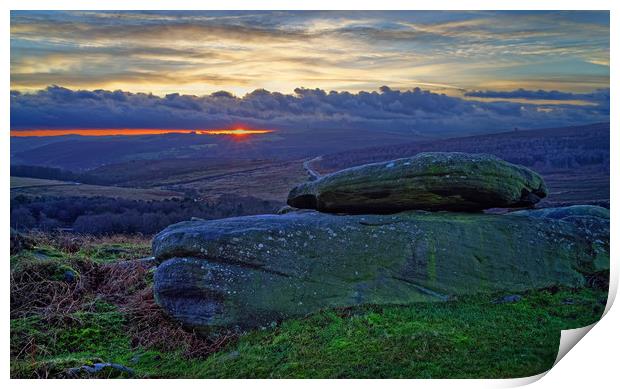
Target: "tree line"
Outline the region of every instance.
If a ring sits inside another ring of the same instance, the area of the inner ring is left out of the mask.
[[[51,231],[59,229],[69,229],[75,232],[97,235],[116,234],[153,234],[172,224],[193,218],[212,219],[255,214],[274,213],[280,204],[276,202],[246,196],[224,195],[214,201],[209,202],[196,200],[191,198],[156,201],[135,200],[101,197],[29,197],[21,195],[11,199],[11,227],[23,231],[34,229],[45,231]]]

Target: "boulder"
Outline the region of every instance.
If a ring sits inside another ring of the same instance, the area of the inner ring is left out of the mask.
[[[313,209],[324,212],[359,214],[366,213],[394,213],[402,211],[419,209],[425,210],[476,211],[491,208],[531,207],[547,195],[547,189],[541,176],[527,168],[509,163],[490,155],[478,154],[435,152],[419,153],[414,157],[364,165],[343,170],[324,176],[314,181],[304,183],[291,190],[287,202],[291,207]]]
[[[337,215],[312,212],[252,216],[206,221],[184,222],[170,226],[155,236],[152,249],[159,264],[154,277],[154,291],[157,303],[169,314],[186,325],[205,332],[220,328],[248,328],[267,325],[285,318],[304,315],[326,308],[347,307],[362,304],[400,304],[441,301],[468,294],[505,291],[514,293],[530,289],[554,286],[580,287],[585,285],[588,275],[609,269],[609,230],[587,230],[578,225],[560,220],[522,216],[417,211],[388,215]]]

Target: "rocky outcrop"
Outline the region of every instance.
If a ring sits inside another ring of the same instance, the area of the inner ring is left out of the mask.
[[[431,152],[419,154],[413,157],[349,168],[297,186],[290,192],[287,202],[291,207],[313,209],[324,212],[360,214],[367,213],[394,213],[407,210],[421,210],[478,211],[490,208],[530,207],[548,194],[542,177],[527,168],[509,163],[490,155],[459,153]]]
[[[457,296],[476,293],[502,291],[516,292],[555,285],[574,287],[583,286],[589,274],[609,269],[609,230],[587,228],[571,222],[542,217],[438,212],[407,212],[391,215],[356,215],[342,216],[312,212],[292,212],[284,215],[261,215],[209,221],[182,222],[168,227],[153,239],[153,252],[160,264],[154,276],[154,289],[157,302],[165,311],[185,324],[204,331],[222,327],[250,328],[332,307],[344,307],[362,304],[402,304],[424,301],[445,301]],[[608,223],[602,218],[590,217],[595,223]]]
[[[153,239],[153,252],[158,265],[154,278],[155,299],[163,309],[184,324],[205,332],[220,328],[251,328],[329,308],[368,304],[406,304],[416,302],[446,301],[462,295],[493,292],[518,292],[552,286],[580,287],[605,278],[609,268],[609,212],[603,208],[584,206],[537,210],[523,210],[502,215],[473,213],[488,208],[530,207],[548,194],[544,182],[539,175],[523,167],[508,163],[491,156],[459,153],[423,153],[414,157],[343,170],[300,185],[291,191],[287,206],[276,215],[260,215],[207,221],[195,220],[171,225]],[[507,302],[517,301],[514,294],[508,294]]]

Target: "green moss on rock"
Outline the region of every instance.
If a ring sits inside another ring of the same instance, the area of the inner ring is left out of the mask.
[[[559,285],[579,288],[587,283],[587,274],[609,268],[608,245],[592,246],[609,240],[609,232],[603,229],[588,235],[576,224],[560,220],[514,216],[479,214],[408,212],[392,215],[363,215],[341,216],[311,212],[280,215],[263,215],[208,221],[184,222],[169,227],[154,237],[153,248],[156,258],[162,262],[155,274],[154,290],[159,304],[171,315],[188,325],[208,330],[215,327],[256,327],[293,316],[300,316],[326,308],[343,307],[365,304],[406,304],[414,302],[446,301],[459,296],[500,291],[522,291]]]
[[[547,189],[541,176],[522,166],[511,164],[493,156],[484,154],[430,152],[419,154],[413,157],[359,166],[332,173],[315,181],[303,183],[291,190],[287,202],[291,207],[315,209],[324,212],[369,213],[393,213],[413,209],[430,210],[475,211],[490,208],[531,206],[547,195]]]

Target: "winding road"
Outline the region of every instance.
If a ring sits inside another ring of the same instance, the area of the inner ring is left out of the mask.
[[[322,160],[322,156],[318,156],[308,160],[303,161],[303,167],[306,171],[310,177],[310,181],[314,181],[320,178],[321,178],[321,174],[319,173],[311,167],[311,163]]]

